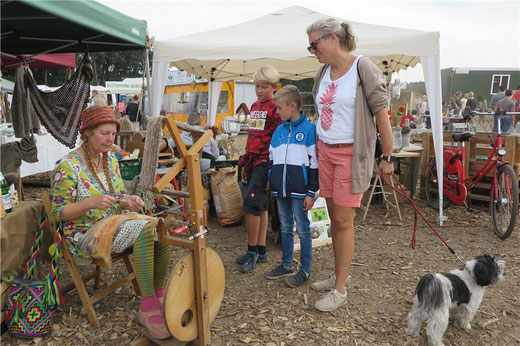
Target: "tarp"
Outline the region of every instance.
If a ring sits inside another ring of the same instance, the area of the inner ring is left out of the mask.
[[[436,153],[442,153],[442,127],[439,46],[439,33],[414,30],[354,22],[298,6],[292,6],[240,24],[214,30],[161,41],[154,41],[154,62],[153,71],[166,69],[169,64],[201,78],[215,81],[238,80],[250,81],[254,73],[259,67],[269,64],[274,66],[280,73],[281,77],[295,80],[314,77],[315,73],[320,65],[317,59],[307,51],[308,41],[305,29],[316,20],[327,17],[332,17],[351,23],[354,34],[358,39],[355,54],[368,56],[384,71],[389,73],[413,66],[422,61],[431,114],[433,118],[432,129]],[[164,85],[157,84],[153,86],[151,94],[153,115],[160,109]],[[442,155],[436,155],[438,170],[443,171]],[[439,198],[443,200],[441,190]],[[440,212],[442,224],[442,209]]]
[[[72,52],[124,50],[133,50],[145,47],[147,35],[147,25],[145,21],[136,19],[125,15],[104,5],[91,0],[66,0],[62,1],[44,0],[22,0],[18,1],[2,1],[1,14],[2,52],[14,55],[56,52]]]
[[[76,66],[76,53],[59,53],[57,54],[44,54],[29,58],[28,59],[28,55],[23,55],[19,58],[15,58],[3,55],[1,57],[1,69],[14,69],[19,66],[23,59],[28,64],[31,69],[61,69],[70,67],[75,68]]]

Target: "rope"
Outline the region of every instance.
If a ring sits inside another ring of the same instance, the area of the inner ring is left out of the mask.
[[[454,257],[458,260],[463,264],[465,263],[449,245],[439,232],[435,228],[432,224],[417,206],[416,202],[407,194],[404,187],[394,173],[390,176],[392,176],[396,182],[398,188],[394,187],[387,181],[383,175],[380,175],[380,177],[384,183],[405,199],[412,207],[415,211],[415,215],[414,228],[411,241],[412,249],[415,249],[416,239],[416,233],[418,224],[418,220],[417,215],[420,215],[423,220],[446,247]]]

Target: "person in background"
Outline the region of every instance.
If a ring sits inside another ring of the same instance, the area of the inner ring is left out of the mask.
[[[128,115],[129,119],[134,125],[134,131],[140,130],[139,129],[139,125],[138,121],[139,121],[138,117],[139,113],[139,99],[138,95],[134,95],[130,103],[127,105],[126,110],[126,114]]]
[[[93,90],[92,93],[91,107],[92,106],[100,106],[107,105],[105,99],[100,95],[99,94],[97,90]]]
[[[124,115],[125,113],[125,107],[122,99],[121,97],[118,103],[118,110],[120,114]]]
[[[316,126],[309,121],[301,110],[302,99],[297,87],[293,85],[287,85],[276,92],[275,100],[279,115],[283,123],[277,127],[273,135],[269,149],[269,182],[272,193],[277,201],[279,219],[281,224],[282,263],[263,275],[268,279],[275,279],[286,277],[285,281],[289,287],[300,287],[308,281],[311,271],[312,249],[312,237],[308,215],[308,211],[312,208],[318,187],[318,164],[316,154]],[[300,255],[301,268],[295,274],[293,265],[294,233],[293,227],[296,218],[297,231],[301,246]]]
[[[390,174],[394,172],[393,163],[396,157],[392,156],[393,136],[387,110],[388,94],[382,72],[369,58],[352,54],[356,46],[355,39],[349,24],[340,22],[332,18],[317,20],[307,28],[309,52],[315,55],[323,65],[316,74],[312,93],[317,111],[318,119],[316,124],[318,141],[317,145],[319,173],[320,196],[326,199],[327,206],[330,217],[334,257],[334,273],[324,280],[311,284],[312,289],[330,291],[315,303],[315,308],[321,311],[333,311],[348,303],[346,287],[355,247],[355,237],[354,220],[356,209],[360,207],[363,194],[369,188],[374,169],[374,161],[376,130],[376,121],[381,136],[383,153],[378,169],[378,174]]]
[[[63,223],[64,235],[72,252],[78,256],[89,258],[91,254],[85,251],[92,248],[92,244],[83,246],[90,239],[85,235],[91,227],[104,218],[122,213],[123,209],[136,212],[145,205],[139,196],[126,195],[117,159],[109,150],[120,127],[120,123],[115,117],[113,110],[107,106],[95,106],[87,108],[82,112],[80,130],[82,146],[68,154],[58,162],[52,176],[51,203],[52,214],[56,220]],[[141,304],[137,317],[151,335],[159,339],[167,338],[171,336],[166,326],[162,311],[165,292],[165,281],[172,249],[170,245],[158,243],[155,225],[149,219],[133,217],[120,224],[112,242],[111,253],[121,253],[129,248],[133,248],[133,261],[136,277],[141,293]]]
[[[211,164],[211,160],[215,160],[219,156],[219,152],[218,145],[214,137],[206,142],[202,150],[202,156],[200,161],[201,167],[201,171],[206,171],[210,169]],[[187,122],[188,124],[200,130],[205,130],[200,126],[201,122],[201,118],[199,113],[191,113],[188,115]],[[193,145],[193,138],[191,134],[186,131],[181,132],[181,137],[186,147],[189,148]],[[172,149],[176,147],[175,143],[172,139],[168,139],[168,143]],[[215,137],[216,128],[212,128],[212,130]]]
[[[257,99],[250,108],[248,135],[246,145],[246,152],[240,159],[238,164],[242,167],[242,181],[247,183],[247,187],[243,207],[248,238],[247,251],[237,256],[236,261],[240,266],[241,272],[246,273],[253,271],[258,263],[266,263],[268,259],[266,244],[266,239],[268,223],[268,198],[267,173],[269,157],[269,147],[273,133],[281,121],[276,109],[276,105],[273,99],[273,94],[279,83],[280,75],[274,67],[268,65],[260,68],[256,71],[253,77]]]
[[[462,97],[461,100],[461,109],[464,111],[466,108],[467,107],[468,93],[464,93],[463,99]]]
[[[505,96],[504,98],[497,102],[495,109],[496,114],[495,119],[500,115],[501,131],[503,133],[508,132],[510,127],[512,123],[512,115],[506,115],[505,112],[514,112],[515,108],[515,103],[512,99],[513,93],[511,89],[507,89],[504,94]],[[498,126],[498,120],[496,120],[495,128],[495,132],[497,132]]]
[[[483,98],[482,96],[478,96],[477,100],[478,102],[478,109],[481,111],[486,111],[488,107],[487,99]]]
[[[517,87],[517,89],[513,94],[512,100],[515,101],[515,111],[520,112],[520,83]]]
[[[471,90],[468,94],[468,99],[466,103],[466,107],[469,107],[471,111],[472,111],[476,110],[477,106],[477,102],[474,97],[474,92],[472,91]]]
[[[427,110],[429,110],[427,95],[423,95],[421,99],[421,103],[419,109],[419,114],[417,122],[419,125],[422,124],[425,120],[424,121],[424,116]]]
[[[461,91],[457,91],[454,96],[456,107],[454,110],[454,112],[458,114],[463,108],[462,109],[462,104],[461,100],[462,96],[462,92]]]
[[[495,109],[498,101],[503,100],[501,99],[505,98],[505,91],[506,89],[503,85],[499,86],[499,91],[492,97],[490,102],[489,107]]]

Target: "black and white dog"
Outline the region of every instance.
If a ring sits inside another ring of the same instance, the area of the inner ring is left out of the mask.
[[[421,278],[416,288],[412,309],[408,317],[408,327],[405,334],[418,336],[423,322],[426,322],[426,333],[430,345],[443,346],[442,339],[449,322],[450,314],[454,319],[457,326],[464,329],[471,329],[471,323],[481,303],[486,287],[500,282],[505,277],[505,262],[490,255],[482,255],[465,263],[464,267],[445,274],[427,274]]]

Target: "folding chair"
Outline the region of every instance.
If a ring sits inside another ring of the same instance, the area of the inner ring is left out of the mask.
[[[396,210],[400,221],[402,220],[397,194],[393,189],[392,192],[385,192],[383,183],[378,173],[378,168],[376,162],[375,165],[374,172],[375,176],[371,185],[368,199],[366,205],[361,205],[361,208],[364,210],[363,219],[362,221],[364,222],[368,213],[371,203],[373,196],[377,194],[381,194],[387,210],[390,206]],[[388,179],[391,185],[394,186],[394,180],[393,176],[389,175]],[[391,202],[387,196],[388,195],[392,195],[393,192],[394,202]],[[377,192],[375,191],[378,186],[380,191]]]
[[[99,328],[100,324],[93,306],[97,302],[113,292],[127,283],[132,282],[136,293],[140,296],[140,290],[136,278],[132,262],[130,258],[133,252],[131,248],[124,252],[113,256],[112,263],[123,261],[126,267],[128,274],[99,291],[99,286],[101,271],[101,267],[106,267],[109,265],[100,259],[95,259],[91,262],[95,267],[94,272],[84,276],[82,276],[73,255],[70,251],[67,242],[62,234],[63,241],[61,250],[63,255],[64,260],[69,270],[73,282],[70,284],[61,288],[63,295],[76,288],[80,297],[83,307],[88,317],[89,321],[94,327]],[[52,217],[50,198],[48,192],[44,191],[41,197],[47,218],[49,227],[56,227],[56,220]],[[85,284],[94,278],[94,283],[93,287],[96,292],[92,295],[88,294]]]

